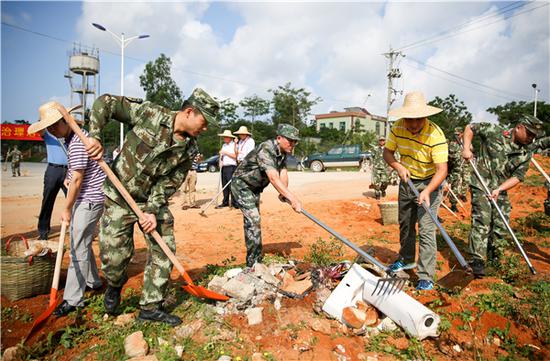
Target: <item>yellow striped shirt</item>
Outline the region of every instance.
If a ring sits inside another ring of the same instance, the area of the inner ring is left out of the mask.
[[[415,136],[404,127],[404,119],[400,119],[394,123],[389,136],[386,142],[385,147],[392,151],[398,150],[401,156],[400,163],[411,172],[411,178],[423,180],[432,177],[435,173],[435,163],[446,163],[448,159],[448,147],[445,136],[441,129],[434,123],[428,120],[420,132]]]

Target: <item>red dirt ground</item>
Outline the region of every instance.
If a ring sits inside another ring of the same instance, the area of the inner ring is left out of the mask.
[[[282,326],[292,323],[296,324],[305,318],[315,317],[312,310],[311,295],[303,300],[284,299],[284,312],[278,315],[276,311],[264,313],[264,322],[259,326],[247,326],[244,316],[230,316],[227,321],[239,328],[242,336],[259,345],[262,350],[270,350],[277,359],[334,360],[333,348],[340,343],[346,350],[346,355],[356,359],[359,354],[368,355],[360,338],[347,335],[345,330],[330,336],[316,332],[307,327],[299,332],[295,340],[289,338],[289,331]],[[366,196],[332,199],[330,195],[350,194],[334,185],[317,183],[300,190],[305,209],[357,244],[373,250],[376,257],[386,263],[393,261],[399,248],[398,225],[382,226],[380,212],[375,200]],[[198,275],[206,264],[217,264],[234,255],[239,263],[243,263],[245,255],[242,226],[242,214],[237,210],[209,210],[208,218],[201,217],[196,210],[181,211],[175,205],[179,204],[179,198],[175,198],[173,210],[176,220],[177,255],[192,276]],[[488,360],[507,353],[495,345],[483,342],[486,334],[493,327],[503,327],[510,321],[510,335],[516,337],[518,345],[531,345],[542,350],[540,356],[549,354],[548,345],[543,345],[531,329],[496,314],[485,312],[480,319],[471,320],[473,330],[458,330],[464,322],[455,318],[447,340],[430,340],[423,342],[425,352],[439,359],[459,359],[472,356],[476,349]],[[328,238],[327,233],[303,216],[292,212],[288,206],[279,202],[273,193],[262,196],[262,228],[265,252],[301,259],[319,237]],[[513,207],[512,216],[512,227],[518,227],[514,220],[534,212],[542,212],[546,191],[543,187],[531,187],[522,184],[510,192]],[[17,232],[21,222],[34,225],[35,219],[22,220],[20,208],[39,207],[40,198],[2,198],[2,206],[14,211],[7,214],[14,221],[4,220],[4,239]],[[530,243],[526,251],[538,273],[535,279],[548,279],[550,268],[549,240],[526,237]],[[3,320],[1,334],[1,349],[18,344],[29,330],[32,322]],[[36,317],[45,310],[48,302],[48,294],[13,302],[1,297],[2,308],[17,308],[21,314],[26,313]],[[136,255],[130,270],[130,279],[126,287],[140,288],[142,284],[143,266],[146,256],[146,247],[142,237],[136,230]],[[450,312],[460,312],[473,307],[434,291],[419,298],[425,305],[437,298],[451,301],[438,309]],[[50,317],[42,329],[29,342],[35,342],[51,331],[55,332],[67,325],[66,320]],[[438,260],[441,264],[438,277],[445,275],[456,262],[450,250],[446,247],[438,252]],[[472,281],[466,294],[488,293],[490,284],[503,281],[493,278]],[[299,352],[292,346],[312,337],[319,339],[310,351]],[[439,212],[445,227],[459,221],[443,209]],[[454,354],[449,347],[457,343],[470,353]],[[537,158],[545,169],[550,169],[550,158]],[[407,339],[392,340],[396,347],[407,347]],[[342,328],[336,321],[331,321],[333,332]],[[353,260],[354,252],[346,248],[345,256]],[[532,167],[527,176],[536,175],[536,170]],[[393,358],[378,354],[379,360]],[[66,353],[62,358],[69,360],[71,353]],[[178,273],[174,271],[171,278],[178,279]],[[521,267],[528,271],[522,259]],[[512,253],[520,254],[511,246]],[[65,255],[64,270],[68,261]],[[94,246],[97,256],[98,252],[96,242]],[[65,285],[63,276],[60,285]],[[52,233],[52,240],[58,236]],[[361,188],[366,190],[364,183]]]

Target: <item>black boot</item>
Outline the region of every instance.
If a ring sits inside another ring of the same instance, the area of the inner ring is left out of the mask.
[[[60,317],[65,316],[70,313],[77,310],[77,307],[75,306],[70,305],[65,299],[53,312],[53,316]]]
[[[473,259],[470,263],[470,267],[471,267],[475,277],[477,278],[481,278],[485,276],[485,272],[484,267],[485,265],[483,260],[479,259]]]
[[[115,287],[108,285],[104,295],[104,306],[107,313],[112,315],[115,314],[116,308],[119,306],[122,287]]]
[[[152,310],[141,310],[138,316],[138,319],[145,321],[162,322],[174,327],[182,323],[182,320],[177,316],[166,312],[159,308]]]

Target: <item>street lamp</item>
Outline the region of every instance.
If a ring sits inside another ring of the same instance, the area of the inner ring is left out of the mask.
[[[533,83],[532,86],[534,90],[534,115],[536,118],[537,112],[537,103],[538,93],[541,90],[537,89],[537,84],[535,83]]]
[[[121,62],[120,85],[120,95],[124,97],[124,50],[127,45],[132,41],[136,39],[142,39],[150,37],[146,34],[134,36],[125,39],[125,34],[122,32],[120,37],[108,29],[101,25],[96,23],[92,23],[93,26],[99,30],[108,32],[112,37],[120,43],[121,49]],[[121,151],[124,138],[124,126],[122,122],[120,125],[120,146],[119,148]]]

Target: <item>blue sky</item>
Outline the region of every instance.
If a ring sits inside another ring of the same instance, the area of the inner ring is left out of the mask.
[[[124,32],[129,36],[146,33],[152,37],[131,43],[126,49],[125,68],[125,95],[144,96],[138,82],[145,63],[164,53],[173,60],[173,77],[186,95],[199,85],[221,99],[229,98],[236,102],[255,93],[269,99],[267,90],[290,81],[295,87],[304,87],[324,100],[313,109],[316,114],[349,106],[365,106],[373,113],[385,115],[387,89],[386,60],[381,54],[391,46],[396,48],[432,37],[453,28],[459,29],[460,33],[447,32],[441,41],[431,41],[403,50],[407,57],[398,59],[403,76],[396,84],[397,91],[423,90],[428,99],[453,93],[463,100],[478,120],[489,119],[486,108],[514,100],[531,100],[533,95],[532,83],[537,83],[540,90],[539,99],[549,101],[549,14],[547,2],[437,2],[341,3],[319,2],[306,3],[228,2],[217,3],[177,2],[103,3],[95,2],[3,2],[1,6],[2,16],[1,38],[2,50],[2,122],[18,119],[37,120],[39,104],[55,99],[69,106],[69,85],[64,76],[73,42],[99,47],[101,64],[100,93],[120,93],[120,48],[109,35],[92,27],[91,22],[101,23],[117,34]],[[394,104],[400,104],[403,97],[399,95]]]

